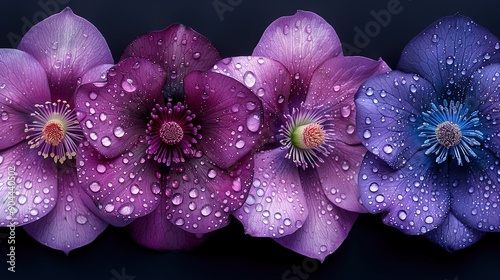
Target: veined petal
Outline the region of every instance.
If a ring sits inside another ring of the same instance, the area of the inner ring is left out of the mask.
[[[50,92],[45,72],[39,63],[30,55],[24,52],[13,49],[0,49],[0,55],[1,59],[0,68],[0,94],[2,98],[0,100],[0,150],[13,146],[26,138],[25,128],[25,124],[31,123],[32,119],[29,115],[36,109],[34,104],[42,104],[47,101],[50,101]]]
[[[112,64],[113,61],[111,53],[104,38],[94,25],[82,18],[74,14],[70,8],[66,8],[61,12],[51,16],[32,27],[24,36],[19,44],[18,48],[30,54],[38,60],[47,74],[48,79],[51,92],[52,100],[63,99],[73,104],[74,94],[79,82],[78,79],[88,70],[100,64]]]
[[[341,43],[333,27],[322,18],[315,13],[299,10],[294,15],[281,17],[270,24],[263,34],[252,55],[257,56],[269,57],[283,64],[288,70],[292,78],[291,99],[290,99],[292,107],[298,107],[305,97],[311,77],[315,69],[327,59],[333,57],[342,55]]]
[[[419,137],[418,127],[422,125],[422,114],[431,108],[431,103],[437,101],[437,95],[428,81],[416,75],[408,74],[398,71],[392,71],[385,74],[380,74],[366,80],[360,87],[355,96],[356,112],[356,129],[363,145],[370,151],[385,161],[393,168],[401,168],[410,157],[423,147],[424,137]]]
[[[362,82],[374,75],[389,71],[390,69],[382,59],[377,61],[362,57],[344,57],[342,56],[329,59],[322,64],[313,74],[305,102],[305,104],[315,106],[324,106],[329,108],[334,118],[335,132],[334,139],[351,145],[360,144],[359,139],[355,132],[356,111],[354,101],[354,96]]]
[[[76,159],[78,176],[78,184],[92,199],[97,208],[102,219],[113,225],[122,226],[136,218],[144,216],[152,212],[158,205],[161,193],[160,181],[161,177],[160,166],[154,161],[146,159],[145,145],[140,145],[117,157],[113,158],[107,158],[96,151],[87,141],[83,141],[80,145],[80,149]]]
[[[383,222],[398,229],[407,234],[423,234],[441,225],[450,211],[449,177],[448,170],[433,167],[433,159],[421,152],[411,157],[404,167],[398,170],[393,169],[379,158],[370,153],[366,154],[359,173],[359,185],[361,198],[364,205],[370,213],[384,213]]]
[[[233,79],[218,73],[208,72],[204,73],[195,71],[187,75],[185,79],[185,102],[190,110],[197,116],[195,120],[201,127],[200,133],[202,137],[195,146],[219,167],[226,168],[234,164],[249,152],[254,151],[260,142],[260,132],[262,121],[262,102],[247,87]]]
[[[161,94],[165,73],[160,67],[147,60],[138,58],[130,58],[122,61],[108,71],[107,83],[90,83],[80,87],[76,97],[76,106],[77,116],[86,137],[93,147],[107,157],[116,157],[133,148],[140,140],[145,138],[148,120],[152,109],[158,104],[163,107],[164,101]]]
[[[0,226],[7,226],[12,223],[17,226],[21,226],[36,221],[51,211],[55,206],[58,195],[57,184],[57,169],[52,159],[44,159],[38,155],[36,149],[30,149],[27,143],[24,141],[9,149],[4,150],[0,152]]]
[[[300,179],[298,169],[292,161],[285,158],[286,150],[278,148],[271,150],[267,150],[256,153],[254,163],[254,173],[252,187],[244,205],[233,214],[242,222],[246,233],[252,236],[263,237],[279,237],[291,234],[301,227],[308,216],[309,212]]]
[[[308,257],[318,259],[323,262],[326,257],[331,254],[340,246],[347,236],[356,219],[359,214],[344,210],[333,205],[324,194],[319,182],[319,177],[314,173],[300,170],[303,181],[310,183],[305,187],[305,195],[307,202],[307,207],[309,210],[309,214],[301,228],[289,235],[274,239],[283,246]]]
[[[469,84],[469,76],[477,69],[488,64],[500,62],[499,41],[493,34],[467,17],[460,15],[456,15],[443,18],[433,23],[410,41],[403,51],[397,69],[411,73],[417,73],[431,82],[440,97],[445,98],[451,93],[456,101],[464,98],[461,95]]]
[[[149,32],[140,36],[129,44],[124,51],[121,59],[132,57],[146,58],[161,66],[167,74],[163,89],[165,97],[179,100],[183,95],[184,90],[183,85],[183,79],[189,72],[196,71],[208,71],[220,58],[219,53],[209,40],[192,29],[181,24],[174,24],[163,30],[159,31]]]
[[[67,254],[72,250],[83,246],[92,242],[101,233],[106,229],[107,223],[102,220],[87,208],[87,205],[92,205],[91,199],[78,187],[77,182],[76,170],[74,166],[74,162],[66,162],[58,168],[58,193],[56,207],[45,216],[34,222],[23,226],[27,233],[41,243],[51,248],[63,251]]]
[[[475,243],[485,235],[485,232],[479,231],[468,226],[459,221],[451,212],[439,227],[433,230],[428,233],[424,234],[425,237],[434,242],[438,244],[442,247],[448,251],[452,252],[461,249],[463,249]]]

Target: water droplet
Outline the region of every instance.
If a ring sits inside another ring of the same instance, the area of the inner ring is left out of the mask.
[[[243,77],[245,85],[249,88],[254,86],[256,81],[256,77],[254,76],[253,72],[249,71],[247,71],[244,75]]]
[[[2,111],[1,116],[2,121],[7,121],[9,119],[9,115],[8,112],[4,111]]]
[[[212,212],[212,208],[211,206],[207,204],[208,205],[204,205],[201,209],[201,211],[200,211],[202,215],[206,217],[207,216],[211,214]]]
[[[340,85],[335,85],[333,88],[334,91],[336,92],[340,91],[341,87]]]
[[[207,172],[209,173],[207,174],[209,178],[213,179],[214,178],[217,176],[217,172],[213,169],[211,169]]]
[[[177,206],[180,205],[183,201],[183,196],[179,193],[175,193],[177,194],[174,194],[171,201],[172,201],[172,204]]]
[[[121,85],[122,87],[125,91],[130,93],[135,91],[137,88],[136,84],[135,86],[132,79],[124,79]]]
[[[320,252],[324,253],[325,251],[326,253],[327,247],[325,245],[321,245],[320,248]]]
[[[97,93],[93,92],[91,92],[89,93],[89,97],[91,100],[95,100],[97,97]]]
[[[109,137],[106,136],[101,139],[101,144],[106,147],[109,147],[111,145],[111,141]]]
[[[398,213],[398,218],[403,221],[406,220],[407,216],[407,215],[406,211],[402,210],[401,209]]]
[[[284,25],[283,29],[283,33],[284,35],[288,35],[290,31],[290,29],[288,25]]]
[[[198,196],[198,189],[196,188],[192,188],[189,192],[189,197],[194,199],[195,198],[199,197]]]
[[[375,199],[377,201],[375,202],[382,203],[385,199],[386,198],[382,195],[377,195]]]
[[[101,188],[100,183],[96,181],[92,182],[89,186],[90,190],[95,193],[95,192],[99,192]]]
[[[285,98],[284,96],[280,94],[277,98],[277,100],[278,104],[282,104],[284,102]]]
[[[394,148],[390,145],[386,145],[383,147],[383,151],[387,154],[388,154],[392,153],[393,149]]]
[[[367,91],[365,92],[367,96],[372,96],[374,92],[373,89],[374,88],[369,87],[365,90]]]
[[[124,129],[120,126],[118,126],[114,128],[113,133],[115,137],[119,138],[123,137],[125,132],[124,133]]]
[[[438,35],[437,34],[433,34],[431,38],[432,42],[436,43],[437,41],[438,43]]]
[[[199,59],[201,57],[201,53],[200,52],[197,52],[193,53],[192,57],[195,59]]]
[[[180,218],[177,218],[175,222],[175,223],[177,226],[181,226],[184,225],[185,221],[184,223],[184,219]]]
[[[93,128],[93,122],[91,120],[87,120],[85,123],[86,127],[90,129]]]
[[[241,140],[238,140],[235,144],[236,148],[240,149],[244,147],[245,145],[245,141],[240,139]]]
[[[261,123],[260,121],[260,117],[257,115],[251,115],[247,120],[247,124],[246,124],[249,131],[253,132],[257,132],[259,129]]]
[[[427,216],[425,219],[425,223],[430,224],[434,223],[432,222],[434,221],[432,216]]]
[[[56,41],[57,42],[53,42],[51,47],[53,50],[57,50],[58,48],[58,42]]]
[[[136,195],[138,194],[140,190],[138,186],[138,185],[135,184],[131,187],[130,192],[135,195]]]
[[[342,116],[346,118],[350,116],[351,112],[350,106],[345,106],[341,108],[341,112]]]
[[[18,203],[22,205],[26,203],[27,199],[28,198],[24,195],[20,195],[18,198]]]
[[[373,182],[369,187],[369,190],[374,193],[378,191],[379,189],[379,185],[377,183]]]
[[[371,136],[371,131],[367,129],[368,130],[366,130],[363,132],[363,136],[365,139],[369,139]]]
[[[105,165],[101,164],[98,164],[96,167],[97,172],[103,174],[106,170],[107,169]]]
[[[86,217],[82,215],[77,215],[76,218],[76,222],[81,225],[85,224],[88,221]]]
[[[410,91],[411,93],[415,93],[417,91],[417,87],[413,84],[411,84],[410,87]]]
[[[446,59],[446,63],[449,65],[452,65],[454,62],[454,58],[452,56],[448,56]]]
[[[134,209],[134,208],[133,204],[125,204],[121,206],[118,211],[121,215],[123,215],[127,216],[132,214]]]

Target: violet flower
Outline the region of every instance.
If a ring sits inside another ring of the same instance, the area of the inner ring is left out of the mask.
[[[164,30],[144,34],[131,43],[126,49],[119,63],[109,71],[106,83],[99,83],[82,86],[77,94],[77,116],[81,123],[87,141],[82,144],[78,162],[79,181],[85,191],[91,196],[98,208],[102,217],[114,225],[122,226],[129,223],[133,238],[142,245],[159,250],[189,249],[201,243],[200,236],[227,225],[231,213],[242,205],[246,198],[251,184],[252,154],[260,137],[260,120],[262,112],[260,100],[243,85],[232,79],[216,73],[198,71],[208,70],[221,57],[208,40],[193,30],[177,23]]]
[[[236,57],[225,59],[216,64],[213,71],[223,73],[242,82],[263,101],[265,118],[263,135],[268,137],[260,152],[255,155],[253,186],[243,207],[233,214],[243,223],[246,233],[253,236],[273,238],[282,245],[306,256],[322,260],[337,249],[346,237],[357,217],[357,212],[367,212],[359,201],[357,180],[360,163],[366,150],[361,144],[355,132],[355,111],[353,97],[359,86],[367,77],[389,70],[382,60],[376,61],[361,57],[343,57],[340,40],[332,27],[323,19],[312,12],[298,11],[295,15],[279,18],[267,28],[251,57]]]
[[[107,224],[90,211],[87,205],[93,206],[90,198],[76,187],[75,157],[78,144],[83,135],[73,110],[74,94],[79,84],[99,80],[100,76],[107,64],[112,63],[111,53],[103,37],[93,25],[84,19],[74,15],[70,8],[64,10],[46,19],[32,27],[23,38],[17,49],[0,49],[0,108],[1,112],[0,133],[0,194],[2,200],[0,207],[0,226],[23,226],[27,233],[43,244],[67,253],[73,249],[90,243],[106,228]]]
[[[487,30],[466,17],[458,15],[444,18],[432,24],[412,40],[405,48],[400,59],[397,70],[368,79],[359,90],[356,96],[356,104],[358,108],[357,130],[363,143],[370,152],[365,156],[359,175],[359,185],[363,203],[371,213],[384,213],[383,222],[398,229],[407,234],[417,235],[421,234],[450,251],[467,247],[482,237],[485,232],[500,231],[500,210],[498,206],[500,198],[497,185],[500,179],[499,142],[499,107],[500,41]]]

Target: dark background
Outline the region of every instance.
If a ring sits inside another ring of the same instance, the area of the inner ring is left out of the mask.
[[[63,253],[46,247],[33,240],[20,228],[16,228],[16,273],[7,272],[7,259],[6,228],[0,228],[0,279],[89,279],[122,280],[163,279],[392,279],[437,279],[442,280],[499,279],[497,266],[500,262],[500,235],[490,234],[469,248],[451,254],[420,236],[407,236],[381,223],[381,216],[365,214],[358,219],[348,237],[339,249],[320,265],[282,247],[270,239],[252,238],[243,234],[242,226],[234,219],[230,226],[216,232],[200,247],[190,252],[160,253],[140,247],[129,238],[124,229],[110,227],[91,244],[73,251],[67,256]],[[103,34],[107,41],[116,60],[127,43],[144,32],[161,29],[177,21],[191,27],[210,39],[218,48],[222,56],[250,55],[265,28],[278,17],[292,14],[298,9],[314,11],[327,20],[336,30],[343,43],[357,48],[357,54],[373,58],[382,57],[391,67],[395,67],[402,49],[409,40],[434,21],[444,16],[460,13],[468,16],[500,37],[500,22],[498,16],[500,2],[477,0],[468,2],[400,0],[400,13],[392,15],[386,25],[372,31],[369,42],[362,45],[355,41],[356,27],[363,30],[374,20],[373,12],[384,11],[392,0],[360,1],[333,1],[289,0],[285,1],[255,0],[157,1],[43,0],[39,1],[4,1],[0,10],[0,48],[12,47],[12,38],[22,35],[23,25],[41,20],[45,15],[59,11],[67,4],[77,14],[92,22]],[[309,265],[300,269],[306,274],[293,276],[291,267]],[[229,9],[223,13],[214,9],[214,3],[220,6],[229,5]]]

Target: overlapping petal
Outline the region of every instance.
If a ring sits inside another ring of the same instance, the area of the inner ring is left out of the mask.
[[[53,100],[61,99],[73,103],[73,94],[77,88],[79,79],[85,72],[94,67],[101,64],[112,64],[113,60],[110,51],[104,38],[94,25],[82,18],[74,14],[70,8],[66,8],[61,12],[51,16],[32,27],[24,36],[19,44],[18,48],[32,55],[44,68],[48,78],[52,99]]]

